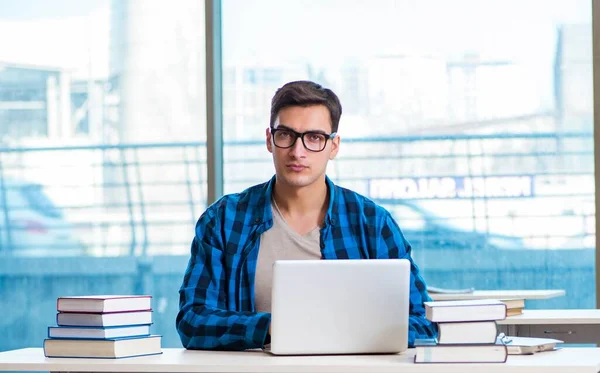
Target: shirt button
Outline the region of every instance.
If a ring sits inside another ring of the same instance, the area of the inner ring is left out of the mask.
[[[323,243],[320,244],[321,249],[324,249],[325,248],[325,244]]]
[[[334,225],[336,224],[336,219],[334,218],[331,219],[331,224]]]
[[[254,221],[255,225],[256,224],[260,223],[261,219],[260,218],[256,218]]]

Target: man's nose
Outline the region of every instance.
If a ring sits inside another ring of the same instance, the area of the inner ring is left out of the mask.
[[[293,156],[298,157],[305,157],[307,152],[306,148],[305,148],[301,137],[297,137],[295,144],[290,148],[290,152]]]

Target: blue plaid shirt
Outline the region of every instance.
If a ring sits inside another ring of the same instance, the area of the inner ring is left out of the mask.
[[[184,348],[195,349],[241,350],[263,347],[267,342],[270,313],[255,312],[254,295],[254,283],[260,236],[273,226],[271,199],[275,176],[268,182],[254,186],[238,194],[226,195],[209,207],[202,215],[197,223],[191,249],[191,255],[180,290],[180,310],[175,322]],[[410,255],[411,248],[388,211],[366,198],[354,192],[335,185],[326,177],[329,195],[329,206],[320,236],[322,259],[374,259],[405,258],[411,261],[409,335],[409,345],[413,347],[415,338],[430,338],[436,335],[436,327],[426,319],[423,302],[430,300],[423,280],[416,265]]]

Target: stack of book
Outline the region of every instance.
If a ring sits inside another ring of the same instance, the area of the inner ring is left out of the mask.
[[[416,352],[415,363],[454,363],[489,362],[501,363],[507,360],[507,349],[505,345],[496,343],[498,331],[496,321],[505,319],[507,310],[506,304],[498,300],[485,300],[438,301],[434,302],[425,302],[426,318],[438,324],[438,338],[433,340],[419,340],[415,341]]]
[[[57,326],[49,326],[48,331],[48,339],[44,339],[44,353],[46,357],[117,358],[157,354],[161,354],[161,336],[149,334],[152,321],[151,296],[131,295],[98,295],[90,296],[59,297],[57,301]]]

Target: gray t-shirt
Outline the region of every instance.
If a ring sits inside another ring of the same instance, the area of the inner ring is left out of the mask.
[[[255,279],[255,308],[257,312],[271,312],[272,267],[275,260],[310,260],[321,259],[320,242],[320,227],[317,227],[305,235],[301,235],[294,230],[284,219],[275,202],[272,199],[273,227],[265,232],[261,235],[260,242]]]

